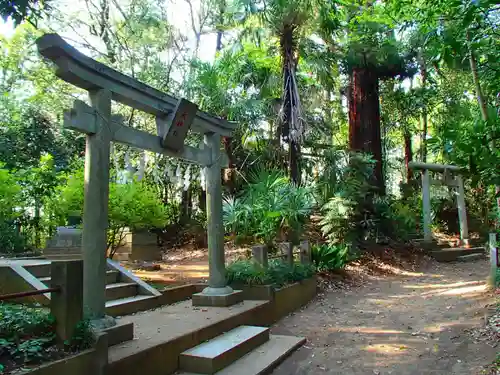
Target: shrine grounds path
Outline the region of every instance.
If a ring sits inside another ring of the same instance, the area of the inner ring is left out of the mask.
[[[492,362],[498,350],[490,344],[473,333],[485,323],[487,307],[494,304],[494,296],[486,291],[485,282],[489,267],[486,259],[468,263],[429,263],[422,272],[403,272],[395,276],[371,277],[360,287],[326,292],[303,309],[281,320],[272,330],[275,334],[288,334],[308,337],[308,342],[278,367],[272,375],[298,375],[321,374],[364,375],[380,374],[407,375],[469,375],[480,374],[482,366]]]

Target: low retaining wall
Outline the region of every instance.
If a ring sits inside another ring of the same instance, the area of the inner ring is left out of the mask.
[[[253,286],[243,285],[231,285],[235,289],[243,290],[245,300],[267,300],[271,302],[267,307],[267,313],[260,317],[259,320],[251,324],[268,326],[301,307],[309,302],[316,296],[317,290],[317,281],[315,275],[311,278],[307,279],[276,289],[270,285],[257,285]]]
[[[86,350],[73,356],[62,359],[51,363],[43,364],[36,368],[26,371],[21,372],[20,374],[27,375],[57,375],[61,374],[82,375],[105,375],[104,371],[108,362],[108,338],[106,334],[101,334],[97,339],[95,346],[92,349]]]

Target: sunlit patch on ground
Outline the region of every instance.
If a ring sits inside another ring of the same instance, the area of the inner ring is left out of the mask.
[[[406,353],[410,348],[406,345],[402,343],[398,343],[390,344],[387,343],[383,344],[375,344],[369,345],[363,348],[368,352],[388,355],[406,355]]]
[[[347,332],[351,333],[370,334],[401,334],[408,333],[400,330],[386,329],[374,327],[333,327],[328,329],[329,331],[336,332]]]

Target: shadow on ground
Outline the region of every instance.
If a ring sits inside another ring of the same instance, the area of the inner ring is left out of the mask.
[[[346,291],[329,292],[302,310],[280,321],[273,329],[273,333],[300,335],[308,338],[308,343],[284,362],[273,374],[278,375],[340,374],[344,375],[379,374],[410,375],[469,375],[479,373],[482,366],[495,359],[496,349],[483,342],[475,342],[467,330],[485,324],[485,307],[493,302],[492,295],[486,291],[485,281],[488,273],[488,262],[483,260],[470,263],[448,264],[432,263],[425,272],[403,272],[399,275],[382,278],[371,278],[364,286]]]

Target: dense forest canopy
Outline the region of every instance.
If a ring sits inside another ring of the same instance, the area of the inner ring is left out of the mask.
[[[66,224],[81,213],[80,191],[71,179],[80,175],[83,163],[85,138],[62,127],[63,113],[75,98],[85,99],[83,92],[55,77],[53,69],[38,54],[33,41],[45,32],[56,32],[86,54],[155,88],[195,102],[205,111],[238,123],[234,137],[223,139],[222,146],[229,155],[230,167],[223,171],[226,232],[267,242],[279,236],[296,236],[313,211],[322,215],[323,235],[331,241],[361,242],[373,236],[403,236],[420,229],[419,175],[407,168],[411,160],[459,165],[464,171],[470,222],[475,231],[484,232],[497,223],[500,179],[500,6],[492,0],[363,2],[355,0],[324,2],[311,0],[98,0],[0,1],[1,31],[0,40],[0,178],[17,182],[18,189],[0,185],[0,251],[40,247],[56,226]],[[204,174],[197,167],[116,144],[112,150],[112,187],[118,218],[109,218],[123,226],[164,228],[173,225],[204,224]],[[432,198],[437,225],[453,232],[456,215],[454,192],[437,187]],[[128,126],[155,133],[155,121],[150,115],[116,104],[112,110],[124,116]],[[118,208],[121,195],[141,194],[144,206],[163,205],[161,214],[125,216],[136,208]],[[191,133],[186,142],[196,146],[203,140]],[[404,220],[404,230],[393,228],[396,220]],[[133,189],[120,189],[123,184],[141,184]]]

